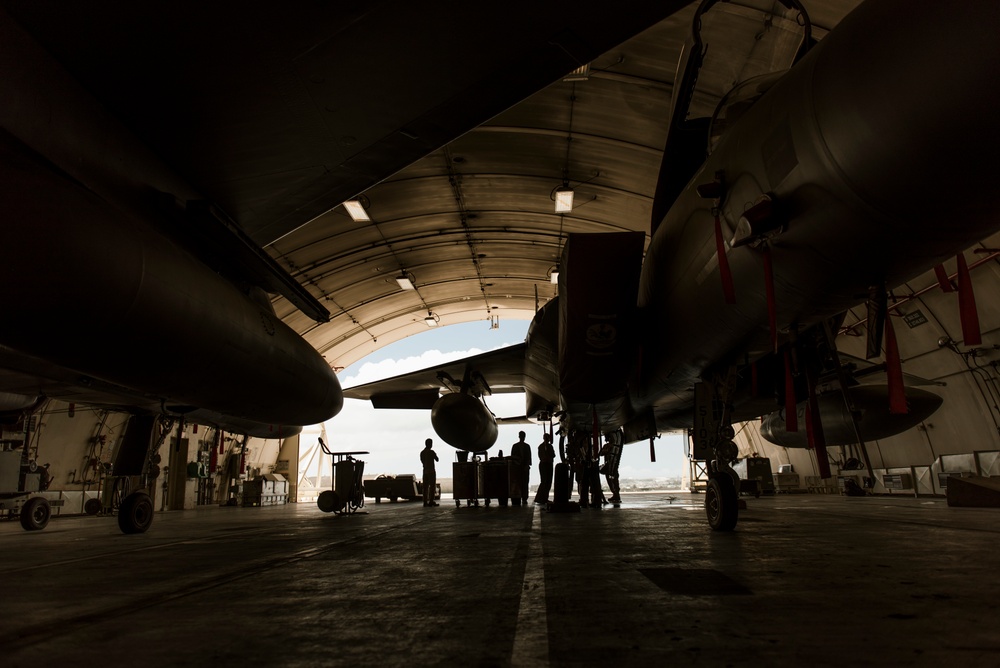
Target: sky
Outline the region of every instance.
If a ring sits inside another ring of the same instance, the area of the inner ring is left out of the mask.
[[[343,411],[326,423],[328,445],[335,451],[366,450],[370,453],[360,458],[366,462],[365,475],[420,473],[419,453],[426,438],[432,438],[440,459],[438,470],[439,479],[450,477],[450,463],[456,461],[456,450],[442,441],[432,430],[429,410],[375,410],[368,401],[345,399]],[[442,327],[389,344],[340,372],[338,377],[343,387],[349,387],[428,367],[440,363],[523,342],[529,321],[502,321],[499,329],[491,330],[488,320]],[[683,437],[671,434],[656,440],[656,463],[650,463],[648,441],[625,446],[619,471],[621,478],[657,478],[680,475],[686,465],[683,449]],[[518,440],[517,431],[524,430],[535,457],[543,432],[542,425],[500,425],[497,443],[490,451],[491,455],[501,448],[508,455],[510,445]],[[525,415],[524,394],[499,394],[485,398],[487,405],[499,418]],[[538,482],[537,461],[531,472],[532,485]]]

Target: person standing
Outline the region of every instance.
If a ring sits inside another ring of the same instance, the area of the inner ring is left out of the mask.
[[[590,486],[590,495],[591,507],[600,509],[607,501],[604,495],[600,480],[600,450],[595,443],[588,443],[587,450],[587,458],[588,464],[587,473],[588,477],[587,479]]]
[[[525,432],[519,431],[519,441],[513,445],[511,450],[512,470],[512,474],[519,484],[520,502],[527,506],[530,469],[532,462],[530,446],[525,441]]]
[[[436,488],[436,468],[435,464],[439,459],[436,452],[433,451],[432,446],[433,442],[431,438],[425,440],[425,447],[420,454],[420,458],[423,468],[423,493],[424,507],[437,506],[439,505],[434,501]]]
[[[618,470],[622,452],[622,448],[621,439],[622,433],[620,430],[606,435],[606,441],[599,454],[604,457],[604,463],[601,469],[605,476],[608,485],[612,493],[611,503],[616,504],[621,504],[620,492],[619,475]]]
[[[553,476],[553,472],[555,453],[552,443],[552,436],[548,433],[544,433],[542,443],[538,445],[538,456],[539,468],[541,479],[535,498],[534,503],[539,504],[547,504]]]

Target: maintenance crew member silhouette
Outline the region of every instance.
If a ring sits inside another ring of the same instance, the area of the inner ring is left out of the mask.
[[[512,464],[511,473],[520,485],[520,502],[527,505],[528,499],[528,489],[530,469],[532,463],[531,450],[530,446],[525,442],[525,432],[519,431],[519,441],[512,446],[511,453]]]
[[[433,451],[432,446],[433,440],[429,438],[425,442],[425,448],[420,452],[420,457],[423,467],[423,498],[425,507],[434,506],[439,506],[434,500],[436,488],[436,469],[435,464],[439,459],[437,453]]]
[[[539,469],[541,478],[534,502],[537,504],[547,504],[553,476],[553,471],[555,455],[551,434],[545,433],[543,436],[543,442],[538,445],[538,455]]]
[[[611,503],[616,504],[621,503],[619,477],[619,467],[622,451],[621,439],[622,435],[620,430],[605,436],[606,441],[600,453],[604,458],[604,463],[601,469],[605,476],[608,485],[612,493]]]

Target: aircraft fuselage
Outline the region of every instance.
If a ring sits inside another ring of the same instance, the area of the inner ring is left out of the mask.
[[[265,295],[222,275],[165,233],[188,201],[200,196],[139,142],[4,13],[0,11],[1,65],[12,75],[3,79],[5,101],[0,114],[0,213],[6,257],[0,299],[6,313],[0,335],[0,390],[29,399],[39,395],[124,408],[181,414],[253,435],[288,435],[293,427],[320,422],[336,414],[342,405],[341,389],[332,368],[312,346],[275,316]]]
[[[805,328],[862,302],[872,285],[896,286],[999,229],[994,195],[1000,140],[993,117],[1000,106],[1000,92],[989,83],[1000,68],[1000,52],[995,45],[994,27],[1000,23],[1000,6],[986,2],[915,6],[904,2],[867,2],[850,15],[801,62],[777,82],[730,129],[653,234],[643,265],[638,305],[648,318],[643,334],[641,375],[630,391],[632,407],[654,406],[660,429],[689,427],[692,384],[713,368],[755,360],[772,350],[762,248],[747,245],[726,250],[736,290],[736,305],[725,304],[715,249],[713,200],[700,197],[695,188],[722,176],[721,220],[724,239],[730,240],[744,211],[767,193],[773,198],[776,220],[785,230],[766,241],[772,257],[778,329],[783,340],[790,330]]]

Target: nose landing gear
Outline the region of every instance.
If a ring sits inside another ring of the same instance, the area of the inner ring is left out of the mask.
[[[735,432],[730,423],[730,412],[726,398],[733,384],[735,375],[734,369],[723,382],[710,383],[704,382],[695,385],[695,428],[693,432],[696,448],[711,455],[708,471],[709,482],[706,489],[705,506],[707,518],[711,529],[715,531],[732,531],[738,522],[739,508],[739,477],[730,465],[739,457],[738,447],[733,440]]]

